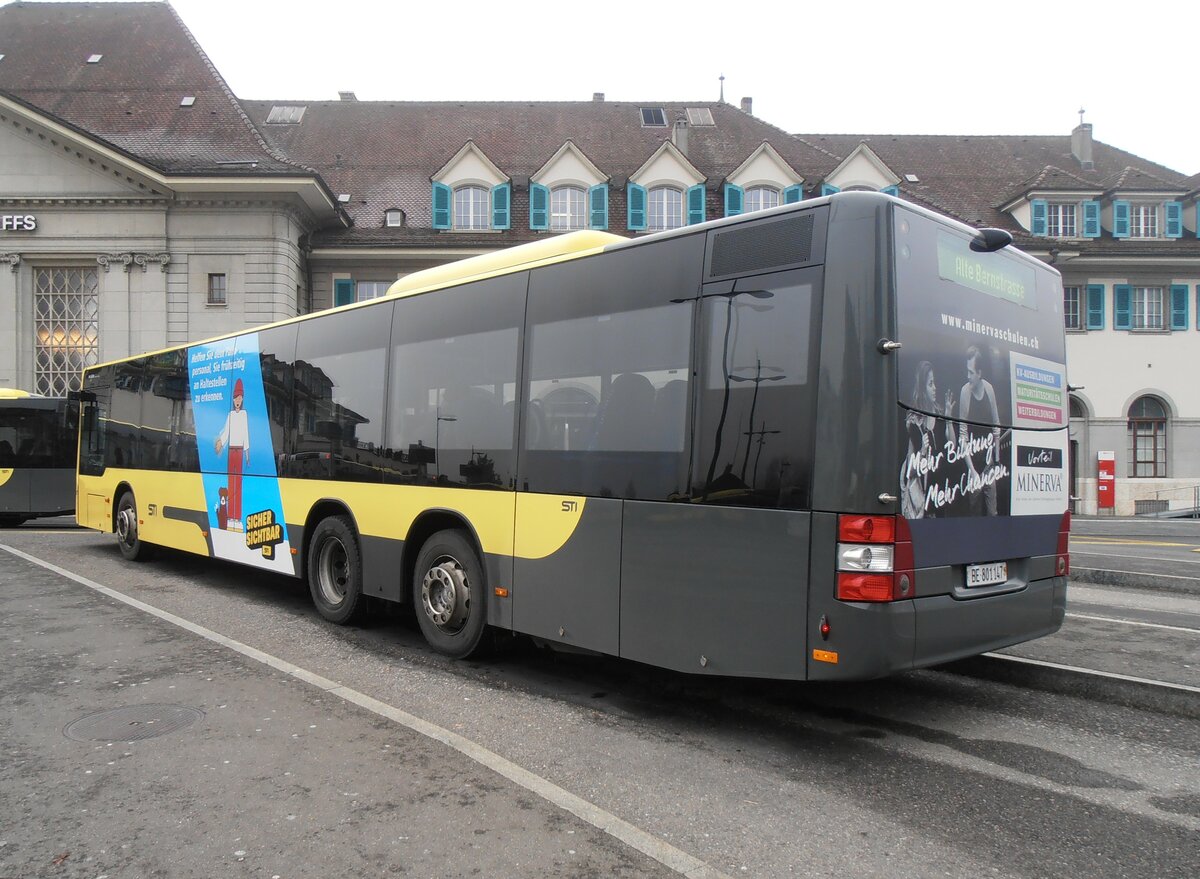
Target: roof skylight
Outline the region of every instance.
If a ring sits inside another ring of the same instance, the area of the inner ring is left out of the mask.
[[[96,64],[100,62],[103,57],[103,54],[93,54],[88,57],[87,62],[89,64]]]
[[[296,124],[300,123],[306,109],[305,105],[276,105],[272,107],[266,120],[267,123],[291,124]]]
[[[688,121],[691,126],[711,126],[715,124],[711,109],[707,108],[687,108]]]
[[[641,108],[641,119],[643,127],[666,127],[666,122],[665,111],[661,108]]]

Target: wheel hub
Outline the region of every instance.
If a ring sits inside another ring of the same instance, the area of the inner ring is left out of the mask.
[[[436,562],[427,572],[422,581],[421,594],[423,609],[427,617],[441,629],[452,632],[459,630],[469,615],[469,585],[464,568],[458,561],[450,557],[444,557]]]
[[[126,544],[131,544],[136,540],[137,534],[137,530],[136,511],[131,507],[124,507],[118,512],[117,519],[117,531],[119,539]]]
[[[349,574],[349,567],[345,548],[339,540],[330,537],[321,547],[318,562],[318,575],[319,587],[323,598],[331,605],[338,605],[346,597],[346,586]]]

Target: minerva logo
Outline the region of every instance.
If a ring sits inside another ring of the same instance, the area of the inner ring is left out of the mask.
[[[1018,493],[1040,495],[1056,494],[1062,492],[1064,487],[1063,454],[1062,449],[1041,447],[1018,446],[1016,457],[1017,471],[1015,477],[1015,487]]]

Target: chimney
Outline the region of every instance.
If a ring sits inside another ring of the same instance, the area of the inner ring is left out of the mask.
[[[681,112],[674,124],[672,135],[672,141],[676,148],[686,157],[688,153],[688,125],[686,114]]]
[[[1073,156],[1079,163],[1082,170],[1094,170],[1093,154],[1092,125],[1088,123],[1081,123],[1072,131],[1071,146]]]
[[[338,91],[339,101],[348,102],[354,102],[358,100],[355,93],[352,91]]]
[[[605,102],[605,93],[601,92],[594,92],[592,98],[593,102]]]
[[[741,100],[741,110],[748,115],[753,115],[752,108],[752,104],[753,100],[752,97],[743,97]]]

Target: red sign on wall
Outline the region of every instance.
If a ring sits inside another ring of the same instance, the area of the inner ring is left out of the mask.
[[[1097,493],[1098,509],[1111,509],[1115,507],[1115,453],[1111,451],[1099,451],[1097,455],[1098,478],[1097,483]]]

